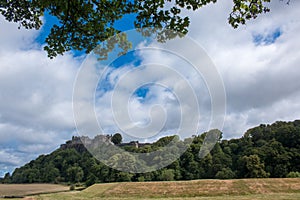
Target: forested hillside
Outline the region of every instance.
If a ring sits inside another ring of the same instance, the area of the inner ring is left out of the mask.
[[[217,178],[218,179],[247,178],[282,177],[288,177],[299,176],[300,168],[300,119],[293,122],[277,122],[271,125],[263,125],[250,129],[239,139],[221,140],[221,138],[210,153],[205,158],[200,159],[198,155],[206,133],[190,138],[178,142],[183,144],[187,141],[193,139],[192,143],[184,154],[178,159],[170,165],[160,170],[148,173],[140,174],[133,174],[112,169],[99,162],[84,148],[82,144],[78,143],[72,145],[72,141],[68,141],[65,145],[48,155],[42,155],[22,167],[15,170],[12,175],[7,174],[2,182],[25,183],[32,183],[36,182],[49,183],[55,183],[66,182],[71,183],[84,182],[88,185],[98,182],[139,181],[159,181],[182,180]],[[121,146],[128,151],[141,152],[150,152],[168,144],[175,136],[169,136],[160,139],[152,144],[147,144],[137,147],[129,143]]]

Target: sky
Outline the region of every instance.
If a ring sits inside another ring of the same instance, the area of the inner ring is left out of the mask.
[[[260,16],[235,30],[226,22],[232,6],[230,1],[220,1],[216,4],[211,4],[195,12],[188,12],[191,22],[188,35],[204,50],[218,71],[223,83],[226,96],[226,112],[222,129],[224,139],[241,137],[247,129],[261,124],[270,123],[281,120],[290,121],[300,118],[300,42],[299,38],[300,26],[300,1],[292,1],[287,6],[284,2],[275,0],[270,4],[271,12]],[[77,75],[85,64],[93,61],[93,57],[87,57],[77,52],[69,52],[50,61],[43,49],[43,38],[53,20],[46,15],[44,26],[39,31],[18,29],[16,24],[8,23],[0,16],[0,23],[3,31],[0,32],[0,170],[0,177],[6,172],[10,172],[40,155],[49,153],[78,133],[76,127],[81,123],[89,127],[90,117],[83,111],[79,113],[84,121],[74,121],[73,92]],[[207,124],[210,120],[212,103],[205,78],[197,76],[188,63],[175,56],[159,50],[154,51],[141,49],[115,61],[115,66],[106,68],[105,77],[99,78],[99,73],[103,73],[103,68],[99,71],[88,71],[86,79],[96,81],[96,93],[94,85],[82,85],[82,91],[93,91],[86,94],[91,98],[96,95],[94,108],[96,117],[104,132],[111,134],[128,130],[134,125],[138,127],[137,132],[146,127],[155,132],[159,126],[160,134],[131,135],[124,137],[128,140],[139,138],[145,142],[164,135],[172,134],[181,125],[185,127],[194,122],[200,112],[201,117],[197,134],[207,130]],[[199,111],[188,106],[193,99],[187,93],[189,86],[194,90],[194,95],[200,100]],[[185,78],[179,78],[162,66],[171,66]],[[150,80],[148,84],[137,86],[141,80]],[[113,114],[111,102],[118,108]],[[128,119],[119,121],[116,125],[115,118]],[[131,88],[130,94],[121,92]],[[187,80],[191,85],[185,85],[182,80]],[[139,43],[137,47],[144,47],[145,43]],[[123,24],[118,25],[123,29],[128,28]],[[129,74],[130,79],[126,79],[123,74]],[[187,118],[180,124],[182,116]],[[126,109],[118,114],[118,109]],[[120,86],[117,93],[114,88]],[[124,21],[130,21],[130,17]],[[186,130],[191,134],[192,130]]]

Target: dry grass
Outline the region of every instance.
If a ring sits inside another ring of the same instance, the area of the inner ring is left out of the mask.
[[[176,200],[183,199],[188,200],[192,199],[207,200],[225,200],[229,199],[248,200],[252,199],[263,200],[269,199],[288,200],[296,200],[300,199],[300,179],[241,179],[239,180],[204,180],[188,181],[166,182],[148,182],[120,183],[98,184],[92,186],[80,192],[71,192],[35,196],[36,199],[41,200],[81,200],[90,199],[94,200],[103,199],[115,200],[120,199],[124,200],[131,199],[154,199],[158,198],[161,200]]]
[[[23,196],[36,194],[47,193],[58,192],[65,191],[69,190],[69,187],[55,184],[0,184],[0,199],[1,197],[10,196]]]

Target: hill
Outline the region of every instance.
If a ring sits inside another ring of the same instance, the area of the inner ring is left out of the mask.
[[[182,156],[170,165],[157,171],[139,174],[133,174],[112,169],[97,161],[85,148],[78,138],[74,137],[49,155],[41,155],[38,158],[15,170],[12,175],[7,174],[2,182],[11,183],[58,183],[65,182],[70,183],[85,182],[87,186],[96,183],[131,181],[164,181],[181,180],[204,179],[263,178],[268,177],[272,178],[291,177],[299,176],[300,166],[300,120],[292,122],[277,122],[271,125],[261,125],[248,130],[241,138],[226,140],[219,140],[210,153],[204,158],[200,159],[198,155],[206,133],[177,142],[178,147],[183,145],[189,140],[193,140],[193,142]],[[137,147],[135,143],[128,143],[119,147],[132,152],[150,152],[158,149],[169,143],[176,136],[166,136],[151,144],[147,144]],[[161,159],[160,157],[153,157],[154,160]]]

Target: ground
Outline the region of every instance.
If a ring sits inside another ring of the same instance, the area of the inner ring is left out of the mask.
[[[50,193],[68,191],[69,189],[69,187],[67,186],[55,184],[0,184],[0,198],[3,197],[20,197],[35,194]]]
[[[83,200],[88,199],[95,200],[102,199],[115,200],[120,199],[124,200],[135,199],[143,199],[178,200],[182,199],[187,200],[195,199],[196,200],[227,200],[231,199],[244,200],[265,200],[269,199],[284,200],[296,200],[300,199],[300,179],[247,179],[225,180],[199,180],[187,181],[165,182],[136,182],[116,183],[96,184],[82,191],[73,191],[54,193],[32,195],[25,198],[27,200]]]

